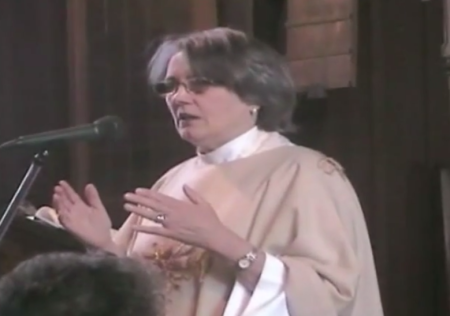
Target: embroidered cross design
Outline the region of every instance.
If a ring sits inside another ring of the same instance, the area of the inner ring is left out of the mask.
[[[324,172],[329,175],[332,175],[336,170],[344,180],[345,178],[346,180],[346,176],[344,168],[340,165],[337,161],[330,157],[324,157],[318,161],[318,167]]]

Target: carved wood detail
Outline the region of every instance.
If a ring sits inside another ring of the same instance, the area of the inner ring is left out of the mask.
[[[356,31],[357,27],[356,14],[356,0],[288,0],[287,29],[287,57],[290,62],[294,76],[300,90],[304,90],[313,86],[320,86],[329,89],[354,86],[356,82]]]

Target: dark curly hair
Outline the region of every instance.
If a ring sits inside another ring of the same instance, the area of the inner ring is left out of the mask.
[[[51,253],[37,256],[22,263],[0,280],[0,315],[5,316],[130,316],[134,315],[145,316],[159,316],[163,298],[158,293],[159,286],[155,280],[155,276],[137,262],[128,258],[120,258],[102,253],[79,254],[73,253]]]

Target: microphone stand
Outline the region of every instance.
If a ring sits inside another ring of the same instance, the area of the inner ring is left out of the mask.
[[[10,201],[0,221],[0,244],[3,239],[6,233],[11,225],[14,218],[17,212],[18,208],[27,196],[36,179],[38,175],[41,170],[44,163],[49,154],[47,150],[42,150],[35,155],[29,168],[27,172],[23,178],[14,195]]]

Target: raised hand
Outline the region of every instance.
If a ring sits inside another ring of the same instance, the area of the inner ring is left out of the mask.
[[[110,251],[114,244],[111,235],[111,221],[107,212],[102,202],[98,192],[94,185],[90,184],[84,188],[84,201],[66,181],[62,181],[54,188],[53,203],[58,214],[59,220],[63,227],[88,245]]]
[[[145,233],[158,235],[181,241],[181,242],[206,249],[211,247],[210,242],[213,236],[217,235],[226,229],[217,216],[213,208],[195,191],[187,186],[183,186],[184,192],[187,198],[187,201],[178,200],[150,189],[140,188],[133,192],[128,193],[124,196],[127,202],[123,208],[128,211],[160,224],[160,226],[135,226],[133,230]]]

